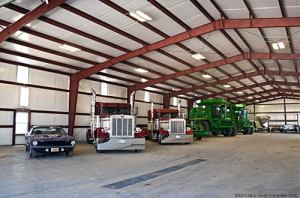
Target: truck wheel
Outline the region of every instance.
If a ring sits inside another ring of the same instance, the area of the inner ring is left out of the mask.
[[[32,158],[36,157],[36,151],[35,151],[32,149],[30,149],[29,152],[29,157]]]
[[[201,137],[196,137],[197,140],[201,140],[203,138]]]
[[[163,135],[159,134],[157,136],[157,142],[160,144],[162,144],[162,136]]]

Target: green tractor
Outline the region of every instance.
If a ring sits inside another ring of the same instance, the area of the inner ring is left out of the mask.
[[[248,120],[248,113],[245,107],[247,106],[244,104],[232,104],[233,118],[234,122],[235,122],[239,132],[241,132],[245,135],[249,135],[253,134],[254,130],[254,126],[252,122]]]
[[[208,136],[210,133],[215,136],[221,134],[227,137],[231,136],[235,136],[237,133],[237,128],[232,118],[232,111],[231,107],[229,103],[226,99],[203,99],[199,101],[201,102],[197,102],[197,107],[192,108],[189,114],[190,124],[194,135],[198,140],[205,136]]]

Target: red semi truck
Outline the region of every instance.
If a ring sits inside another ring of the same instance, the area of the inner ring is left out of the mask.
[[[122,103],[110,103],[96,102],[96,95],[93,90],[93,97],[92,101],[91,110],[90,129],[87,130],[86,137],[88,143],[95,143],[96,151],[99,152],[106,150],[133,150],[137,151],[145,149],[145,134],[141,129],[136,127],[136,117],[133,112],[132,104]]]
[[[151,110],[148,111],[148,125],[145,131],[147,138],[151,139],[155,139],[159,144],[170,143],[191,143],[193,140],[193,135],[192,130],[188,127],[186,127],[186,119],[180,115],[180,106],[176,109],[154,109],[151,103]]]

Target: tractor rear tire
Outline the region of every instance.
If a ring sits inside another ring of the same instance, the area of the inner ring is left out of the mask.
[[[214,136],[218,136],[218,132],[212,132],[213,137]]]
[[[238,130],[235,126],[232,130],[232,132],[231,136],[233,136],[233,137],[237,135],[237,132]]]
[[[254,130],[253,126],[251,129],[250,127],[250,135],[253,135],[254,131]]]
[[[226,137],[230,137],[231,136],[233,132],[233,128],[230,128],[226,130]]]

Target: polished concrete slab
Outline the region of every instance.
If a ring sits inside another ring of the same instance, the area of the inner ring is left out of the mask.
[[[300,134],[270,134],[259,133],[252,136],[240,135],[236,137],[208,137],[200,141],[194,140],[193,144],[175,145],[159,145],[153,142],[147,142],[146,150],[140,153],[130,152],[107,152],[98,154],[92,145],[79,144],[72,158],[68,158],[63,155],[40,156],[34,159],[29,159],[24,150],[24,146],[0,146],[0,197],[127,197],[252,197],[257,196],[280,197],[300,197]],[[119,188],[107,188],[111,184],[119,184],[120,182],[124,185]],[[131,181],[130,185],[125,185],[120,181]],[[150,175],[150,178],[145,177]]]

